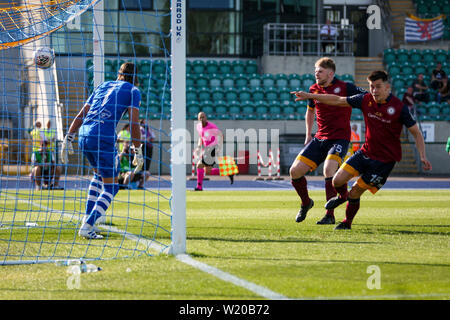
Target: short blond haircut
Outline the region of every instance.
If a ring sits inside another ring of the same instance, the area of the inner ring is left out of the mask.
[[[325,69],[330,69],[334,72],[336,71],[336,67],[335,63],[333,59],[327,57],[323,57],[316,61],[315,66],[317,67],[321,67]]]

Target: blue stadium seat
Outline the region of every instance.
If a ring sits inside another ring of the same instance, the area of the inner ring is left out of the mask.
[[[105,73],[110,73],[117,74],[118,68],[118,62],[117,60],[109,59],[105,59],[104,64],[105,64],[104,69]]]
[[[394,61],[395,62],[392,62],[387,66],[388,72],[391,77],[391,78],[397,76],[395,75],[399,75],[401,73],[401,69],[400,64]]]
[[[351,117],[352,120],[362,120],[363,118],[363,114],[361,110],[356,108],[352,108],[352,112]]]
[[[426,64],[428,64],[430,62],[435,60],[435,55],[433,50],[429,49],[426,49],[422,51],[423,62]]]
[[[241,73],[242,74],[237,74],[235,77],[235,86],[237,87],[241,87],[248,86],[248,79],[246,75]]]
[[[165,73],[166,71],[166,65],[165,61],[161,59],[156,59],[158,60],[153,60],[151,64],[152,72],[153,73],[158,74]]]
[[[247,60],[245,66],[245,73],[250,74],[254,74],[258,73],[258,66],[256,61],[254,60]]]
[[[219,62],[219,73],[224,74],[230,74],[232,72],[231,63],[230,61],[226,60],[222,60],[220,61]]]
[[[218,101],[223,100],[225,99],[225,95],[224,91],[222,87],[213,87],[211,90],[211,99],[214,101]]]
[[[218,87],[222,85],[222,83],[223,75],[215,73],[216,74],[211,74],[209,78],[209,85],[212,87]]]
[[[411,86],[414,81],[417,77],[415,74],[411,74],[405,77],[405,83],[406,87],[407,87]],[[406,88],[403,89],[406,90]]]
[[[211,98],[211,93],[209,87],[201,87],[197,89],[197,94],[199,101],[209,101]]]
[[[288,76],[285,74],[280,73],[275,76],[275,85],[278,87],[287,87],[288,85]]]
[[[401,75],[397,75],[392,78],[392,87],[397,90],[397,89],[406,87],[406,85],[404,77]]]
[[[383,60],[385,64],[388,64],[396,60],[396,56],[395,51],[394,49],[389,48],[385,50],[384,49]]]
[[[427,72],[427,67],[424,63],[419,61],[420,62],[415,63],[414,66],[414,71],[415,75],[417,75],[421,73],[423,74]]]
[[[142,60],[136,65],[138,66],[138,70],[140,74],[150,74],[152,71],[151,61],[147,60]]]
[[[197,93],[197,91],[195,87],[191,86],[187,87],[186,88],[186,100],[189,101],[193,101],[198,100]]]
[[[262,77],[262,86],[267,88],[269,87],[273,87],[275,84],[275,79],[274,75],[266,73]]]
[[[235,74],[242,74],[246,72],[246,62],[239,60],[234,60],[231,64],[232,69],[232,73]]]
[[[194,75],[195,79],[195,85],[198,87],[196,88],[205,87],[209,85],[209,76],[206,74],[196,74]]]
[[[408,61],[404,61],[401,66],[401,73],[406,76],[413,74],[414,74],[415,70],[412,64],[411,65]]]
[[[268,101],[278,100],[278,90],[274,87],[269,87],[265,89],[265,99]]]
[[[354,83],[354,79],[352,75],[350,74],[344,74],[340,76],[339,79],[343,81],[348,82]]]
[[[193,72],[192,69],[192,61],[188,60],[186,60],[186,74],[189,74]]]
[[[414,64],[416,64],[418,62],[422,61],[422,54],[420,50],[416,49],[411,49],[409,53],[409,61]]]
[[[188,118],[193,119],[195,119],[200,111],[200,105],[198,101],[192,101],[186,104],[188,105],[186,106],[187,110],[187,114]]]
[[[293,96],[290,93],[290,89],[287,87],[281,87],[283,88],[279,88],[278,93],[278,99],[281,101],[287,101],[294,100]]]
[[[255,87],[260,87],[261,85],[261,79],[259,75],[257,74],[252,74],[248,76],[249,86],[254,88]]]
[[[302,75],[302,87],[309,89],[309,87],[315,83],[315,78],[313,74],[306,74]]]
[[[265,91],[260,87],[257,87],[253,88],[252,98],[255,102],[264,100],[265,98]]]
[[[231,74],[225,74],[223,77],[222,81],[222,85],[225,87],[233,87],[235,85],[234,76]]]
[[[225,100],[229,102],[237,101],[238,99],[238,93],[236,88],[234,87],[228,87],[224,89],[225,96]]]
[[[219,63],[215,60],[207,60],[205,64],[205,72],[209,74],[217,74],[219,71]]]
[[[240,101],[248,101],[252,100],[252,90],[251,90],[247,87],[238,87],[237,92],[238,90],[238,97]]]
[[[396,53],[396,61],[400,63],[406,62],[410,59],[409,52],[407,49],[398,49]]]
[[[272,100],[274,101],[269,101],[268,105],[269,109],[269,112],[272,114],[280,114],[281,112],[280,102],[276,100]]]
[[[200,101],[200,110],[206,113],[207,116],[209,117],[214,114],[214,103],[211,101],[206,100],[204,101]]]
[[[192,63],[192,73],[197,74],[203,74],[205,71],[205,65],[204,61],[200,60],[194,60]]]
[[[292,88],[297,88],[302,86],[302,83],[301,78],[299,74],[291,74],[288,76],[289,84],[289,88],[294,89]]]
[[[244,117],[245,120],[251,120],[256,119],[255,111],[255,107],[253,103],[250,101],[246,101],[241,104],[241,112]]]
[[[267,114],[268,112],[268,103],[264,101],[260,100],[260,101],[255,102],[255,111],[257,115],[263,114]]]
[[[439,49],[435,51],[435,61],[438,62],[445,63],[449,60],[447,51],[442,49]]]
[[[186,73],[186,84],[187,88],[189,86],[195,86],[195,78],[193,74],[188,73],[187,75]]]

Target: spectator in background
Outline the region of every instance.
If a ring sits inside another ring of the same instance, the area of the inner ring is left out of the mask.
[[[353,124],[351,128],[351,140],[353,153],[355,153],[360,147],[360,136],[357,131],[357,129],[358,129],[356,124]]]
[[[32,141],[32,152],[38,151],[41,147],[41,141],[45,140],[45,137],[43,132],[41,128],[42,126],[41,122],[40,121],[36,121],[35,123],[35,127],[30,133],[30,134]]]
[[[135,154],[133,149],[130,146],[130,141],[124,141],[122,145],[124,146],[119,155],[119,161],[120,165],[118,181],[119,183],[119,188],[122,189],[130,188],[130,183],[134,182],[138,182],[138,189],[144,189],[144,180],[146,176],[143,171],[136,171],[136,166],[132,165],[133,159]]]
[[[51,120],[48,120],[46,125],[46,129],[44,130],[44,134],[45,138],[48,142],[49,143],[48,147],[51,152],[55,152],[56,133],[56,130],[51,128]]]
[[[413,95],[416,103],[417,102],[423,102],[427,103],[429,100],[429,96],[427,92],[428,88],[424,80],[424,76],[421,72],[414,81],[412,85],[413,87]]]
[[[117,139],[117,144],[118,144],[117,148],[119,151],[123,150],[123,145],[125,141],[131,142],[131,136],[130,127],[129,123],[126,123],[122,129],[118,134]]]
[[[141,138],[144,146],[143,147],[144,160],[145,160],[143,168],[143,171],[145,171],[149,172],[152,158],[153,144],[152,144],[155,137],[155,135],[148,124],[147,124],[145,119],[140,120],[140,124]]]
[[[61,168],[56,165],[54,153],[50,150],[48,141],[42,139],[41,144],[39,149],[33,152],[31,161],[32,163],[32,167],[31,178],[35,185],[35,190],[41,190],[42,188],[49,189],[61,190],[62,189],[59,185],[59,181],[61,173]]]
[[[411,113],[414,114],[414,104],[413,87],[408,87],[406,92],[404,93],[402,101],[405,105],[407,105]]]
[[[450,99],[450,95],[448,83],[448,79],[446,77],[443,82],[443,86],[438,90],[438,93],[436,97],[438,103],[442,103],[446,102]]]
[[[320,35],[322,42],[322,50],[325,54],[326,50],[326,47],[331,44],[333,48],[331,51],[338,49],[334,47],[335,40],[338,36],[338,30],[335,26],[331,25],[331,22],[328,18],[325,25],[321,28]]]
[[[444,80],[448,79],[447,78],[447,76],[444,70],[442,70],[442,66],[441,62],[437,62],[436,67],[432,72],[431,77],[431,88],[435,90],[438,90],[442,88],[444,84]]]

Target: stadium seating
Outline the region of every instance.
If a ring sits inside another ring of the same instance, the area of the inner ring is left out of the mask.
[[[383,60],[391,78],[391,83],[393,88],[393,92],[400,98],[402,98],[407,87],[412,85],[418,74],[423,74],[425,82],[429,85],[432,71],[436,66],[437,62],[441,62],[443,70],[450,76],[449,51],[441,49],[434,50],[428,49],[421,50],[415,49],[405,50],[407,49],[386,49],[384,52]],[[447,112],[447,105],[445,101],[440,105],[436,102],[438,92],[430,88],[427,92],[431,102],[427,104],[421,104],[417,106],[418,115],[420,120],[434,121],[443,120],[449,121],[450,117]]]
[[[294,102],[290,92],[294,90],[308,90],[311,85],[315,83],[314,74],[279,74],[259,73],[259,68],[256,60],[230,60],[196,59],[186,61],[186,87],[187,119],[196,119],[199,110],[203,110],[213,119],[242,119],[249,120],[260,119],[264,120],[273,119],[304,119],[306,104],[302,102]],[[142,106],[146,113],[151,113],[150,119],[158,119],[162,116],[166,118],[170,117],[170,78],[168,74],[170,63],[163,59],[143,59],[136,62],[140,72],[139,80],[142,96]],[[119,64],[124,61],[111,58],[105,58],[105,79],[113,80],[116,78]],[[87,79],[92,89],[93,77],[93,64],[92,59],[87,59],[86,64]],[[354,81],[352,76],[343,74],[336,77],[345,81]]]

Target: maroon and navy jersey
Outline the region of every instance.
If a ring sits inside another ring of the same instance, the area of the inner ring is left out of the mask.
[[[313,100],[309,100],[308,107],[315,109],[316,119],[318,130],[315,135],[316,138],[321,139],[342,139],[350,141],[351,134],[350,121],[352,109],[348,108],[344,108],[337,106],[332,106]],[[345,82],[334,78],[332,82],[329,86],[323,87],[317,84],[312,85],[309,90],[310,93],[321,94],[332,94],[345,97],[354,95],[365,92],[351,83]]]
[[[364,117],[366,129],[365,138],[365,142],[361,149],[364,154],[370,158],[376,160],[383,162],[387,162],[400,161],[402,156],[400,136],[404,124],[408,128],[416,124],[416,122],[411,115],[407,106],[400,100],[391,94],[384,103],[377,103],[370,93],[365,93],[347,97],[347,102],[354,108],[358,108],[362,110]]]

